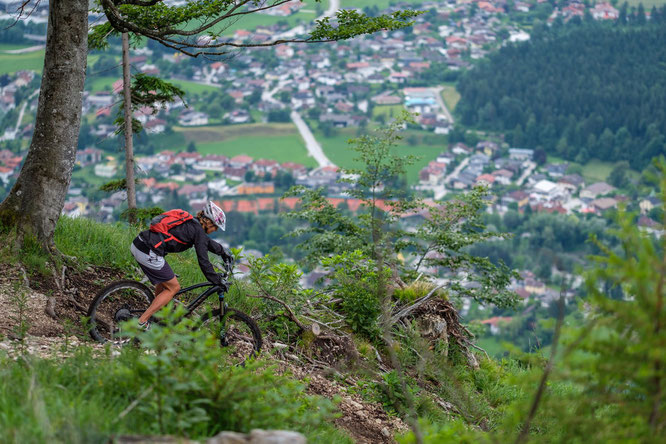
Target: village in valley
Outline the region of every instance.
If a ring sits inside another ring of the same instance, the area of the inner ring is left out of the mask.
[[[174,81],[188,92],[185,97],[160,108],[141,108],[134,116],[144,127],[135,147],[138,170],[137,199],[140,206],[181,206],[197,212],[211,198],[227,212],[273,214],[297,208],[298,198],[279,198],[292,185],[327,189],[330,204],[343,205],[352,213],[359,210],[361,202],[345,194],[348,184],[340,183],[341,168],[352,165],[329,140],[358,136],[385,124],[405,110],[415,114],[415,123],[410,125],[400,148],[407,155],[416,146],[421,159],[408,184],[431,205],[482,184],[491,190],[488,211],[502,215],[508,211],[563,214],[586,218],[599,217],[625,203],[641,213],[638,224],[649,233],[662,234],[660,225],[648,214],[660,204],[656,196],[645,195],[632,202],[623,190],[588,172],[584,167],[550,157],[536,147],[508,145],[500,134],[471,133],[455,125],[455,105],[458,99],[454,84],[460,72],[502,45],[527,40],[533,18],[549,22],[591,15],[594,20],[616,20],[619,10],[608,3],[585,4],[577,0],[559,2],[556,8],[546,1],[448,0],[416,2],[394,2],[381,12],[375,5],[366,9],[369,14],[413,7],[426,11],[411,28],[337,43],[305,46],[289,45],[250,49],[221,60],[193,59],[152,44],[132,49],[132,70]],[[99,185],[124,176],[123,141],[114,122],[123,85],[118,74],[119,51],[113,56],[92,52],[89,61],[89,78],[84,97],[84,119],[74,175],[63,213],[71,217],[87,217],[108,223],[118,220],[126,200],[125,192],[103,193]],[[0,76],[0,112],[3,116],[0,149],[0,179],[5,195],[18,175],[31,136],[38,95],[39,71],[23,69]],[[251,29],[236,28],[219,38],[241,43],[259,43],[305,31],[297,17],[312,19],[328,12],[322,8],[340,3],[289,2],[273,12],[273,24],[261,24]],[[514,280],[513,289],[527,301],[531,296],[550,303],[559,293],[529,271],[523,271],[521,280]],[[227,151],[215,141],[216,133],[231,146],[242,138],[232,128],[245,128],[245,135],[265,134],[259,155],[254,148]],[[24,31],[33,48],[42,48],[45,36]],[[271,144],[288,133],[292,144],[275,148],[271,157]],[[3,0],[0,5],[7,12],[19,1]],[[43,7],[31,16],[36,25],[45,14]],[[496,329],[501,316],[486,321]],[[22,50],[4,50],[5,55],[26,53]],[[353,7],[348,0],[338,7]]]

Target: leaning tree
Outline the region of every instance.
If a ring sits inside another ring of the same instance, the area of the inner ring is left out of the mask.
[[[32,236],[48,251],[55,252],[53,237],[56,224],[61,213],[74,166],[81,116],[88,40],[88,0],[50,0],[44,67],[34,134],[29,151],[16,183],[0,206],[0,225],[5,231],[16,230],[16,247],[21,247],[26,236]],[[110,35],[125,32],[149,38],[192,57],[212,57],[229,56],[245,48],[273,46],[286,43],[316,43],[337,41],[385,30],[395,30],[412,24],[411,20],[421,12],[410,10],[400,11],[372,18],[355,10],[339,10],[334,16],[317,19],[306,36],[287,32],[267,42],[238,42],[222,37],[227,28],[247,16],[281,6],[289,0],[200,0],[167,4],[161,0],[98,0],[98,6],[108,19],[106,23],[96,26],[90,36],[97,46]],[[23,8],[29,7],[30,0],[23,2]]]

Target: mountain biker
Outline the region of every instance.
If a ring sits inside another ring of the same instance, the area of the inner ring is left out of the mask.
[[[142,231],[133,241],[130,249],[132,254],[147,277],[155,286],[155,297],[148,309],[139,317],[139,326],[146,330],[149,326],[149,320],[151,316],[170,301],[181,288],[176,276],[165,258],[168,253],[178,253],[186,250],[194,246],[200,268],[207,279],[215,285],[221,285],[221,278],[215,271],[208,258],[209,251],[222,257],[225,262],[229,262],[234,258],[223,246],[211,239],[208,235],[219,229],[225,231],[226,217],[222,209],[210,200],[202,211],[198,212],[195,218],[187,215],[189,219],[168,230],[168,237],[162,233],[149,230]]]

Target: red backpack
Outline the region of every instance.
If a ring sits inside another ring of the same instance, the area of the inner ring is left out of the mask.
[[[173,209],[157,216],[152,219],[149,227],[150,231],[161,233],[167,237],[153,246],[157,249],[162,243],[172,240],[185,244],[186,243],[178,239],[169,232],[169,230],[189,220],[193,220],[193,216],[184,210],[177,209]]]

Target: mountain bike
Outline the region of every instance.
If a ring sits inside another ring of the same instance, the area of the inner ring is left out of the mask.
[[[227,267],[224,273],[219,273],[223,283],[218,286],[209,282],[196,284],[180,290],[173,299],[177,303],[182,303],[177,297],[193,290],[208,288],[187,304],[183,318],[192,315],[208,298],[218,294],[219,308],[205,310],[198,321],[194,328],[209,328],[218,338],[221,346],[228,347],[230,354],[244,359],[258,354],[262,345],[262,337],[259,327],[251,317],[240,311],[229,307],[225,301],[225,295],[229,289],[233,271],[231,267]],[[147,286],[140,282],[132,280],[120,280],[112,283],[99,291],[89,307],[88,314],[90,325],[89,333],[94,340],[104,343],[109,342],[120,345],[127,341],[122,332],[122,322],[138,318],[149,306],[154,298],[153,291]],[[217,319],[219,329],[214,327]]]

